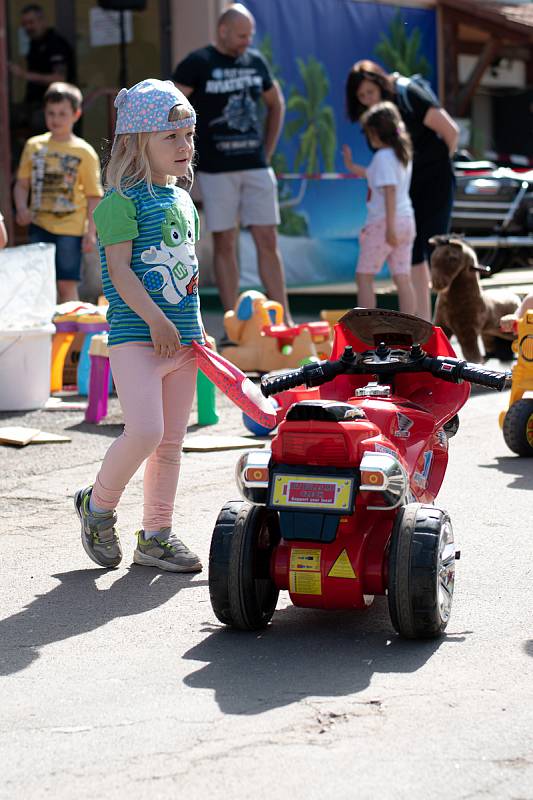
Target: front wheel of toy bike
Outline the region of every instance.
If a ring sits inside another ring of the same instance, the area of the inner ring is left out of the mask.
[[[453,596],[455,572],[455,547],[452,526],[447,513],[431,505],[412,503],[400,509],[394,524],[390,542],[388,596],[389,611],[394,628],[402,637],[411,639],[436,637],[443,633],[450,618]]]
[[[533,457],[533,399],[528,398],[519,400],[511,405],[505,415],[503,426],[503,434],[505,442],[511,451],[520,456]]]
[[[279,521],[277,514],[261,506],[254,506],[242,501],[234,501],[225,505],[219,515],[213,532],[209,562],[209,588],[212,607],[218,619],[225,624],[243,630],[257,630],[265,627],[269,622],[275,610],[279,592],[270,576],[270,562],[273,549],[280,540]]]

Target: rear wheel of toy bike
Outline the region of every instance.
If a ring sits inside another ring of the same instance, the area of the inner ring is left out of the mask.
[[[519,400],[511,405],[505,415],[503,426],[503,434],[505,442],[510,449],[519,456],[533,457],[533,399],[528,398]]]
[[[455,547],[451,523],[447,513],[431,505],[411,503],[400,510],[395,521],[390,542],[388,600],[390,616],[395,630],[402,636],[409,639],[438,637],[445,630],[450,617],[453,597],[455,570]]]
[[[279,520],[277,514],[261,506],[253,506],[243,501],[234,501],[225,505],[219,514],[212,537],[209,562],[209,588],[212,607],[218,619],[223,623],[242,630],[255,630],[263,628],[268,624],[275,610],[279,592],[270,576],[270,562],[273,549],[280,541]]]

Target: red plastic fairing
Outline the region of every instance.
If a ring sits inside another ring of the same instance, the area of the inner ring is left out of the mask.
[[[470,383],[455,384],[438,379],[428,373],[408,373],[403,375],[399,373],[395,378],[395,395],[416,404],[434,416],[436,429],[440,427],[455,415],[467,400],[470,394]],[[354,396],[356,388],[366,385],[372,378],[367,375],[341,375],[321,388],[321,398],[347,401]],[[370,347],[339,323],[335,326],[335,331],[331,359],[336,359],[341,356],[345,347],[349,345],[357,352],[365,352]],[[444,332],[440,328],[434,326],[432,335],[422,347],[431,356],[457,356]]]

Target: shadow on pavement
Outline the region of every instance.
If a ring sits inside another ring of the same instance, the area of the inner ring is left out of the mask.
[[[123,423],[111,423],[101,422],[97,424],[84,422],[81,422],[76,424],[67,426],[65,427],[65,431],[76,431],[82,433],[94,434],[116,438],[122,434],[124,426]]]
[[[480,467],[486,469],[496,469],[505,474],[516,476],[515,480],[508,484],[508,488],[521,489],[530,489],[533,484],[533,459],[515,455],[506,457],[495,457],[495,463],[483,464],[479,464]]]
[[[385,598],[379,597],[367,612],[347,612],[321,611],[291,607],[276,611],[272,625],[260,632],[243,632],[225,628],[208,628],[212,633],[199,644],[184,654],[183,658],[208,663],[183,679],[188,687],[214,690],[217,703],[224,714],[251,715],[287,705],[308,696],[343,696],[366,690],[374,673],[412,673],[422,667],[438,649],[441,643],[464,641],[464,632],[441,639],[410,642],[400,639],[392,630]]]
[[[170,574],[139,566],[132,566],[106,590],[98,590],[97,579],[108,571],[103,569],[85,569],[52,575],[61,583],[49,592],[38,596],[24,609],[0,622],[0,675],[7,675],[24,669],[39,657],[41,649],[46,645],[91,631],[118,617],[141,614],[162,605],[182,589],[191,586],[207,586],[207,581],[194,580],[191,574]]]

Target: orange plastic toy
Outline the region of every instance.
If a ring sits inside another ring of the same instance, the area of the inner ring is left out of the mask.
[[[262,373],[287,368],[297,368],[303,361],[313,358],[323,359],[329,356],[332,344],[331,327],[327,321],[308,322],[288,327],[284,322],[282,306],[278,303],[267,299],[263,293],[251,290],[241,294],[233,311],[226,312],[224,316],[224,326],[227,336],[236,345],[223,348],[220,353],[244,372],[258,371]]]

